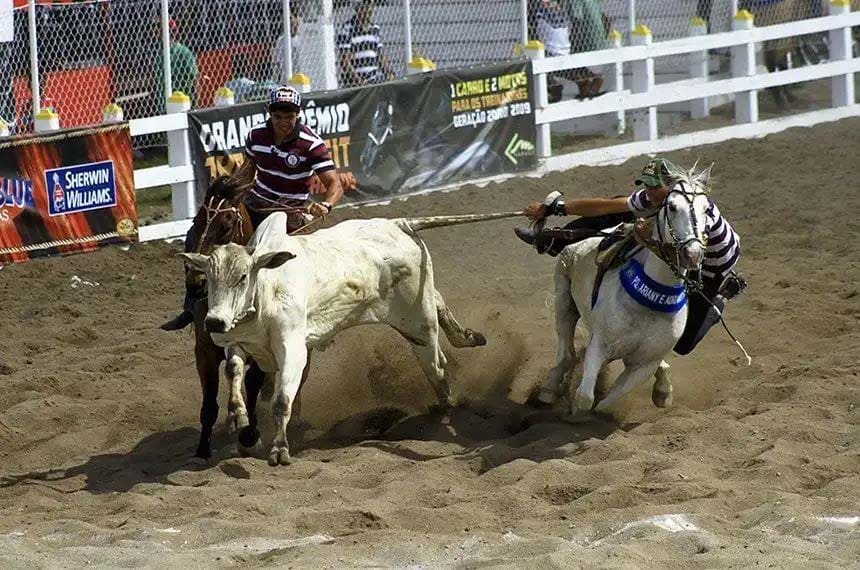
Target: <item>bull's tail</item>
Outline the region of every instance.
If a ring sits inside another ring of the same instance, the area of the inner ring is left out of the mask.
[[[459,225],[492,220],[519,217],[524,215],[522,211],[515,212],[503,212],[467,215],[434,216],[411,218],[401,218],[393,220],[396,223],[405,231],[409,231],[416,232],[428,229]]]

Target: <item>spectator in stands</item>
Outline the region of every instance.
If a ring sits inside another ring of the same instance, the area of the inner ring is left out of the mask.
[[[195,104],[198,69],[195,55],[187,46],[177,40],[178,32],[178,26],[175,20],[171,18],[169,24],[171,71],[171,83],[173,91],[181,91],[190,97],[193,106]],[[163,57],[159,57],[159,61],[157,77],[159,87],[164,76],[164,70]],[[157,88],[155,93],[161,93],[161,88]]]
[[[284,56],[284,49],[285,37],[283,33],[278,36],[272,51],[272,57],[273,67],[272,78],[279,84],[287,84],[291,78],[287,77],[286,64]],[[300,21],[298,17],[295,13],[291,12],[290,17],[290,31],[292,62],[292,68],[294,73],[301,70],[300,61],[298,51],[300,41],[299,34]]]
[[[247,102],[249,94],[256,85],[257,82],[248,77],[248,66],[246,53],[235,53],[232,59],[232,79],[224,85],[233,92],[236,103]]]
[[[572,52],[584,52],[606,48],[606,33],[602,14],[593,0],[538,0],[533,6],[533,11],[537,36],[544,45],[548,57],[566,55]],[[585,66],[552,74],[549,81],[550,102],[561,100],[562,86],[558,79],[563,78],[575,81],[579,91],[577,98],[583,99],[602,95],[603,78]]]
[[[340,73],[342,86],[352,86],[378,83],[388,80],[394,79],[394,75],[382,50],[383,44],[380,35],[380,27],[372,22],[375,0],[357,0],[354,16],[343,25],[338,32],[337,39],[337,47],[340,57]]]

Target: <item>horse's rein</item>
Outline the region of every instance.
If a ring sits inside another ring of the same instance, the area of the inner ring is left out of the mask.
[[[197,246],[197,253],[199,253],[201,247],[210,228],[212,223],[218,214],[231,212],[236,214],[236,219],[233,224],[231,237],[235,235],[235,231],[237,224],[241,233],[243,222],[238,207],[229,205],[228,201],[223,198],[219,201],[217,205],[213,207],[214,196],[202,205],[206,213],[206,222]],[[225,202],[228,202],[228,207],[223,207]]]

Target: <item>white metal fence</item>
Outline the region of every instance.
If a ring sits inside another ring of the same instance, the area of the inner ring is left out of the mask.
[[[114,101],[124,108],[126,119],[153,116],[164,112],[165,84],[162,70],[169,66],[172,76],[167,85],[190,92],[195,107],[211,106],[216,89],[225,85],[233,88],[239,101],[262,97],[274,83],[288,79],[287,66],[311,76],[315,90],[339,85],[334,39],[339,28],[354,15],[358,0],[14,0],[14,40],[0,43],[0,116],[15,133],[31,131],[34,114],[42,105],[56,109],[63,127],[99,123],[104,106]],[[442,68],[509,59],[516,44],[540,37],[540,20],[550,9],[563,9],[571,49],[576,53],[601,48],[607,26],[620,31],[628,44],[633,23],[644,23],[652,29],[655,42],[686,36],[691,16],[699,15],[711,21],[711,32],[728,30],[735,5],[759,12],[759,24],[776,24],[823,14],[821,0],[554,0],[375,0],[374,21],[378,22],[386,53],[396,74],[404,75],[410,54],[429,58]],[[675,69],[685,69],[684,56],[675,56]],[[671,58],[658,61],[659,71]],[[598,14],[604,25],[588,16]],[[165,54],[172,65],[164,66]],[[289,36],[291,49],[284,49]]]

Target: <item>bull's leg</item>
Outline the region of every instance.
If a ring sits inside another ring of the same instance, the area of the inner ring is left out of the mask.
[[[481,333],[468,328],[464,328],[456,319],[439,292],[435,290],[435,302],[438,322],[452,346],[459,348],[483,346],[486,345],[486,337]]]
[[[573,404],[572,409],[572,413],[581,412],[589,412],[592,408],[594,404],[594,395],[596,380],[603,366],[606,362],[607,355],[603,343],[593,334],[586,349],[583,366],[583,377],[574,395],[571,399]]]
[[[652,401],[656,407],[665,408],[671,406],[673,398],[672,394],[673,390],[673,386],[671,382],[669,365],[665,361],[661,361],[655,374],[656,380],[652,389]]]
[[[291,416],[292,408],[302,382],[303,373],[308,359],[308,354],[304,336],[294,335],[284,341],[278,356],[278,371],[272,405],[272,410],[275,426],[275,435],[270,453],[268,463],[273,466],[290,464],[289,446],[287,436],[287,427]]]
[[[208,460],[211,456],[211,439],[213,428],[219,413],[219,408],[217,400],[220,376],[219,366],[224,354],[222,350],[213,343],[206,333],[197,335],[195,346],[195,356],[197,372],[200,380],[202,393],[202,401],[200,414],[201,430],[199,443],[194,457]],[[196,330],[203,331],[201,322]]]
[[[538,401],[544,404],[552,404],[558,395],[559,388],[565,376],[574,364],[573,341],[576,325],[580,316],[571,296],[569,277],[562,271],[557,271],[555,277],[555,323],[558,342],[556,364],[550,371],[538,394]]]
[[[242,386],[245,375],[245,364],[247,356],[241,349],[234,345],[230,345],[226,350],[226,364],[225,371],[227,379],[230,384],[230,393],[228,407],[229,414],[234,423],[236,430],[240,432],[249,425],[249,420],[248,413],[242,393]]]
[[[660,363],[660,360],[632,365],[625,363],[626,366],[623,372],[620,374],[612,388],[605,398],[599,402],[595,409],[597,412],[605,412],[617,402],[625,395],[637,386],[645,382],[652,376]]]
[[[260,434],[257,426],[258,422],[256,413],[256,409],[259,395],[265,380],[265,375],[259,367],[256,362],[252,360],[244,379],[246,395],[246,407],[249,421],[249,425],[241,429],[238,436],[240,445],[245,448],[250,448],[254,446],[260,438]]]

